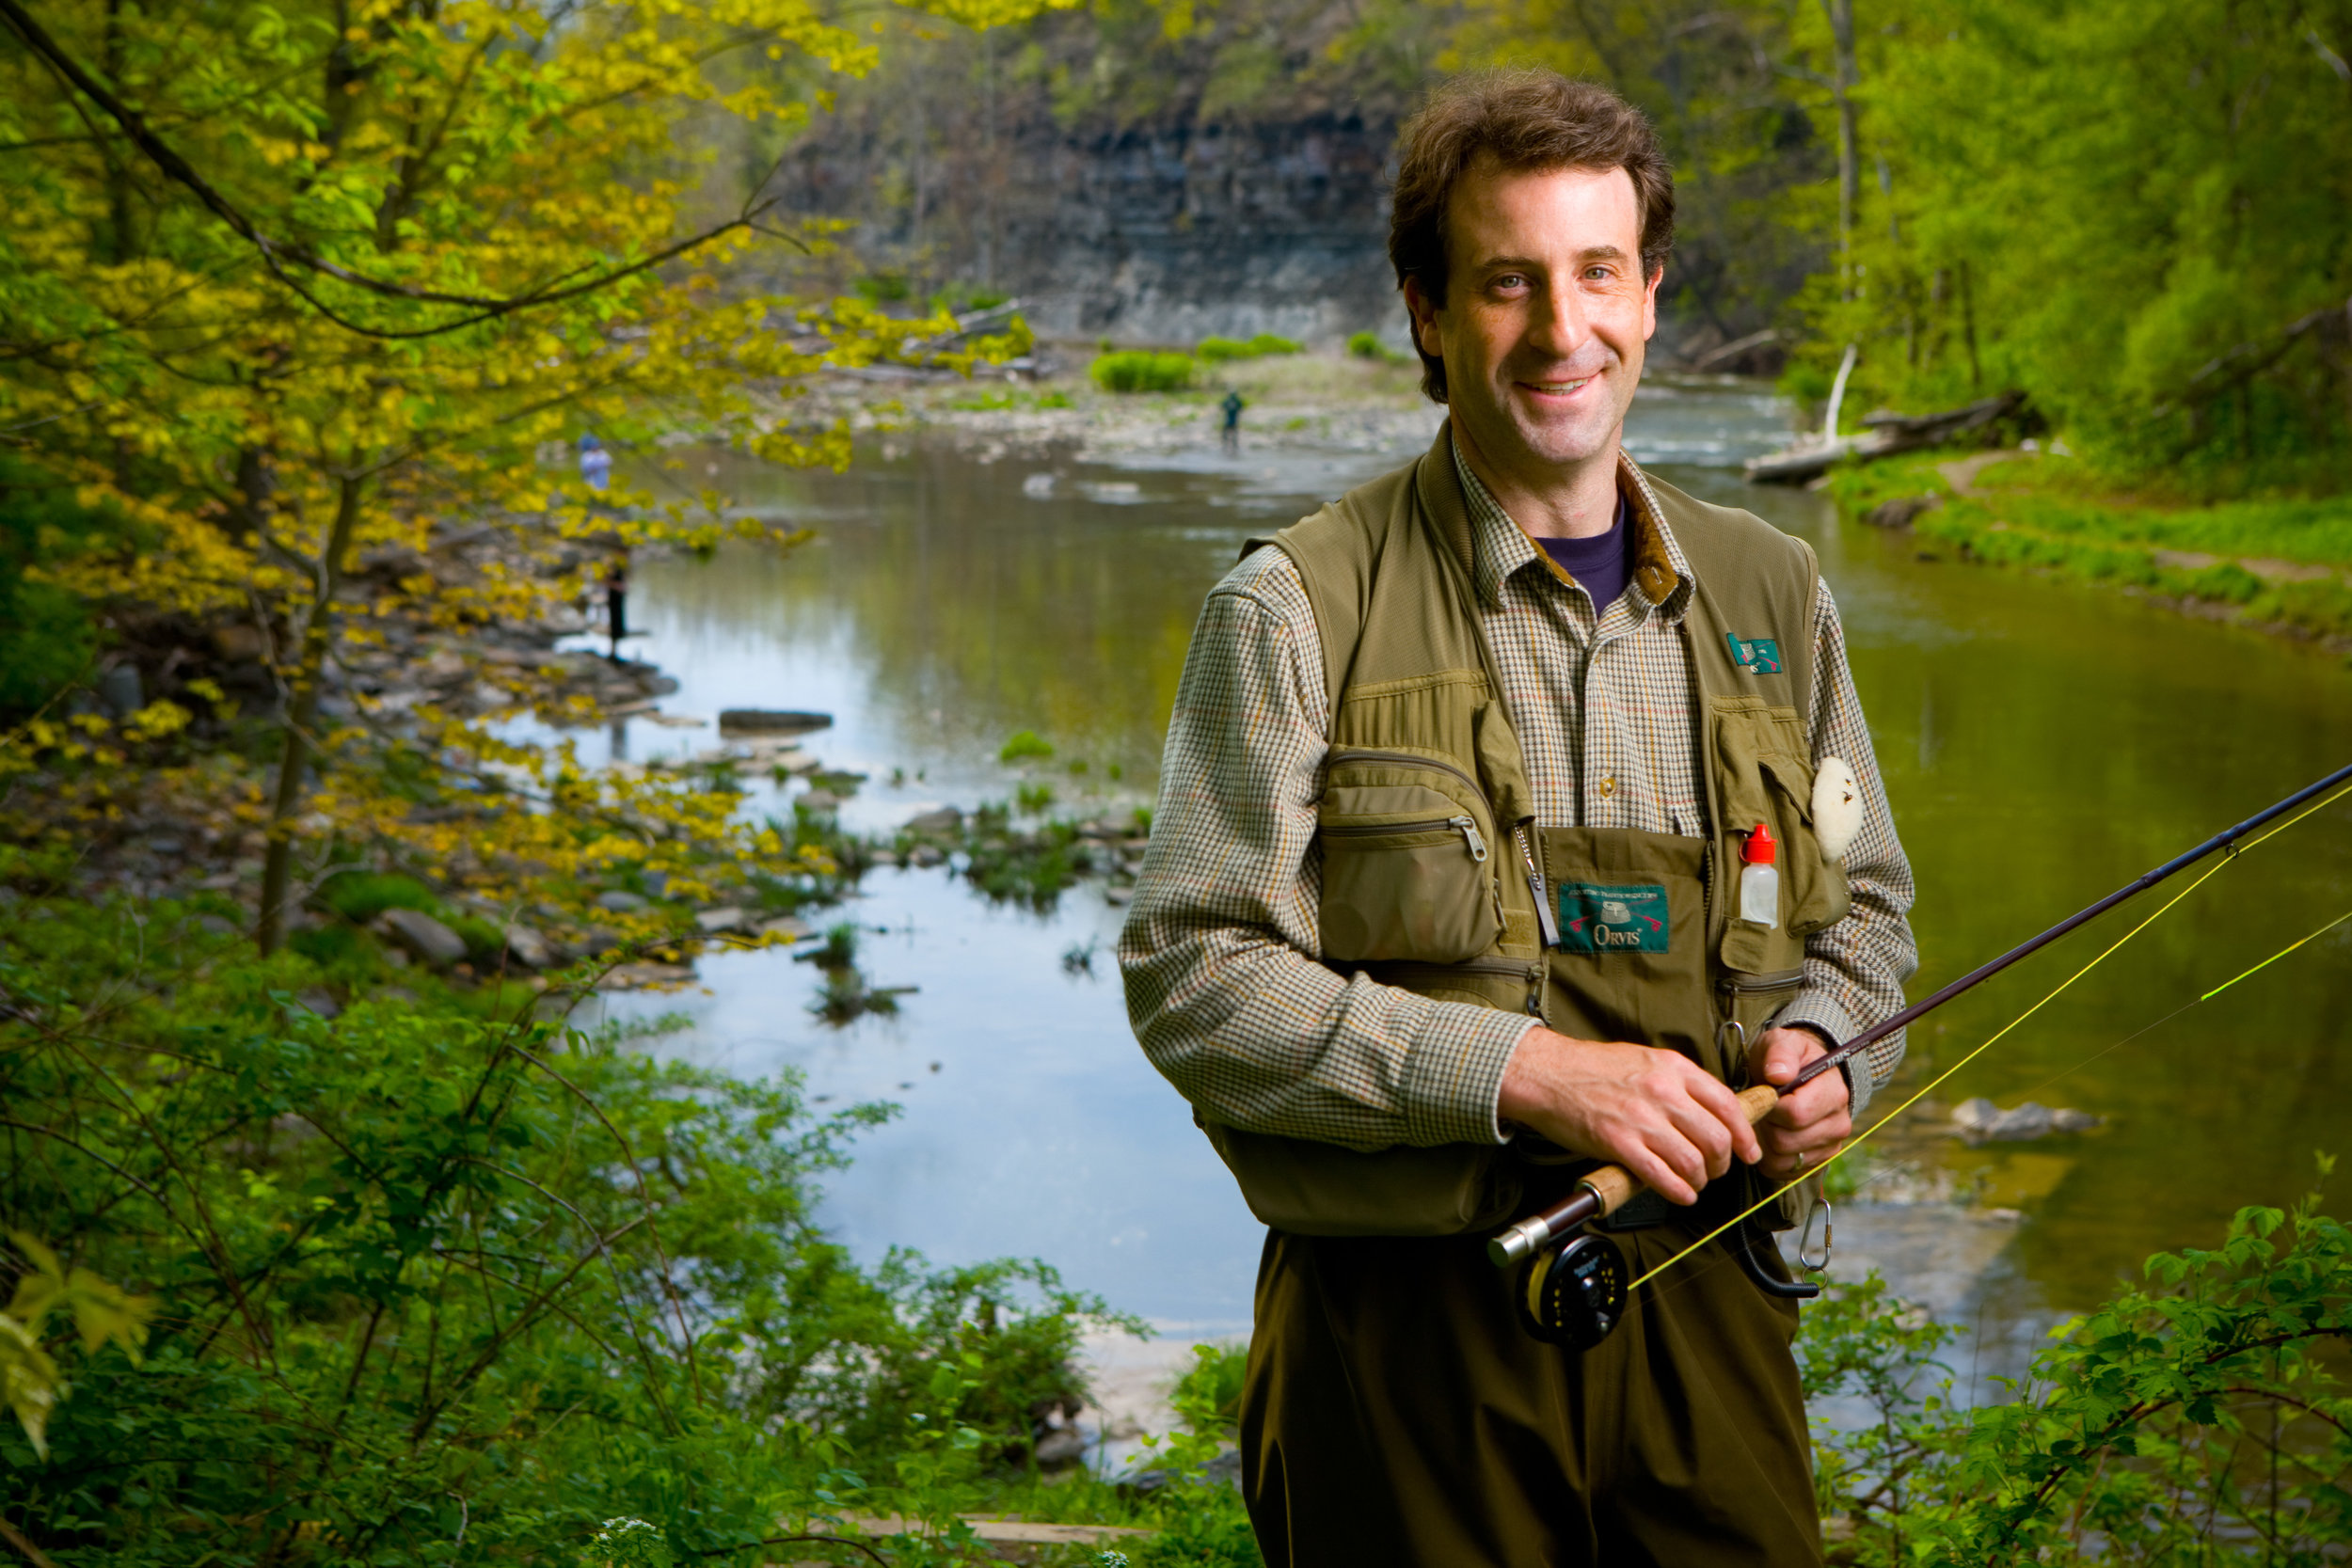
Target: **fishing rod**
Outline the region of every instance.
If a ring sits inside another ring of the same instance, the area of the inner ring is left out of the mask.
[[[1624,1309],[1627,1291],[1621,1254],[1597,1237],[1577,1233],[1590,1222],[1612,1214],[1644,1188],[1624,1166],[1609,1164],[1587,1175],[1567,1198],[1516,1224],[1488,1241],[1488,1256],[1499,1269],[1534,1260],[1521,1306],[1523,1323],[1542,1338],[1587,1349],[1611,1331]],[[2174,858],[1808,1063],[1785,1089],[1759,1083],[1739,1092],[1738,1098],[1751,1124],[1762,1121],[1787,1095],[2121,904],[2241,839],[2352,778],[2348,764]]]

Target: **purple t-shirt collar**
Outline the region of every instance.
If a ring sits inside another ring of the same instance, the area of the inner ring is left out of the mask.
[[[1631,545],[1633,533],[1629,504],[1621,493],[1616,514],[1608,531],[1584,538],[1540,538],[1535,543],[1565,571],[1589,593],[1597,615],[1603,611],[1621,595],[1631,575]]]

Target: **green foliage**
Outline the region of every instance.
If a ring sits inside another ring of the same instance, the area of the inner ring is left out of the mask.
[[[2292,1211],[2241,1210],[2220,1248],[2152,1256],[2143,1285],[2127,1286],[2098,1311],[2061,1326],[2010,1401],[1964,1409],[1950,1399],[1950,1375],[1934,1358],[1954,1334],[1891,1298],[1878,1279],[1840,1290],[1807,1313],[1798,1345],[1807,1396],[1859,1395],[1874,1419],[1851,1432],[1820,1433],[1816,1459],[1824,1509],[1851,1521],[1850,1560],[1861,1564],[1994,1564],[2105,1561],[2253,1563],[2337,1561],[2352,1543],[2352,1401],[2341,1391],[2345,1351],[2352,1346],[2352,1235],[2312,1197]]]
[[[1022,815],[1034,816],[1041,815],[1050,809],[1056,800],[1056,793],[1051,784],[1041,783],[1020,784],[1017,788],[1015,798],[1016,808]]]
[[[1303,351],[1303,344],[1273,334],[1262,333],[1247,341],[1213,336],[1200,340],[1194,352],[1198,358],[1212,364],[1262,357],[1295,355]]]
[[[1412,356],[1397,353],[1388,348],[1377,333],[1367,330],[1351,335],[1346,343],[1347,352],[1352,356],[1385,364],[1397,364],[1408,362]]]
[[[80,552],[93,535],[104,535],[110,521],[75,505],[69,487],[54,482],[43,483],[37,470],[0,456],[0,722],[16,719],[41,707],[89,672],[99,646],[98,631],[87,606],[66,589],[40,578],[43,565]]]
[[[389,910],[397,908],[412,910],[440,917],[445,908],[439,898],[421,881],[405,875],[350,871],[331,878],[318,895],[318,901],[344,919],[363,925]]]
[[[1864,344],[1849,403],[1921,408],[2022,387],[2094,466],[2126,475],[2164,467],[2208,495],[2339,490],[2352,476],[2352,160],[2345,157],[2344,55],[2352,42],[2344,9],[2175,0],[2124,7],[1995,0],[1928,0],[1861,30],[1863,180],[1850,269],[1822,273],[1806,301],[1819,357],[1833,363],[1846,341]]]
[[[1934,496],[1941,504],[1914,517],[1911,526],[1921,540],[1983,563],[2042,569],[2173,598],[2235,606],[2249,622],[2283,624],[2318,636],[2352,634],[2352,585],[2328,568],[2352,563],[2352,511],[2341,502],[2280,499],[2168,506],[2107,498],[2084,488],[2079,466],[2053,460],[1998,463],[1978,472],[1972,496],[1955,496],[1935,467],[1949,453],[1933,453],[1840,468],[1831,478],[1832,494],[1843,513],[1858,516],[1895,498]]]
[[[1025,729],[1010,736],[1000,749],[999,761],[1009,765],[1030,759],[1049,759],[1055,754],[1055,748],[1033,731]]]
[[[1190,386],[1195,367],[1192,358],[1182,354],[1143,351],[1122,351],[1101,355],[1092,362],[1089,372],[1096,383],[1105,390],[1117,393],[1179,391]]]
[[[1247,1346],[1201,1344],[1194,1346],[1195,1365],[1183,1374],[1172,1392],[1171,1404],[1187,1431],[1232,1439],[1236,1431],[1248,1361]]]
[[[459,1531],[469,1560],[597,1559],[592,1538],[617,1513],[647,1522],[680,1558],[776,1534],[777,1523],[844,1511],[944,1513],[973,1505],[987,1469],[1024,1461],[1032,1408],[1083,1397],[1070,1368],[1083,1323],[1111,1320],[1040,1263],[1002,1262],[939,1271],[902,1252],[862,1271],[812,1221],[816,1180],[884,1107],[813,1117],[791,1081],[755,1083],[655,1059],[627,1037],[357,994],[331,1022],[293,999],[321,977],[292,953],[259,960],[195,907],[19,900],[0,944],[0,1097],[11,1124],[0,1223],[40,1230],[93,1275],[158,1298],[146,1355],[135,1364],[118,1346],[83,1354],[45,1464],[21,1436],[0,1433],[0,1506],[24,1533],[70,1561],[100,1566],[292,1557],[404,1565],[449,1560]],[[922,1461],[945,1431],[955,1463]]]

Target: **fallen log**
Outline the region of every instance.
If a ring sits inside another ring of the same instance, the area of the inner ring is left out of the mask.
[[[760,733],[788,733],[815,730],[830,727],[834,721],[830,714],[786,710],[730,709],[720,712],[719,724],[722,732]]]
[[[2014,389],[1953,409],[1915,417],[1881,409],[1864,417],[1865,433],[1830,438],[1809,436],[1782,451],[1747,462],[1744,473],[1751,483],[1802,483],[1820,476],[1840,460],[1867,461],[1909,451],[1950,443],[1989,430],[2024,407],[2026,394]]]

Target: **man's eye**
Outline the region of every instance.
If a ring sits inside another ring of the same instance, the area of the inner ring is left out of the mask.
[[[1605,281],[1613,276],[1613,269],[1604,264],[1595,264],[1586,268],[1584,274],[1588,281]]]
[[[1527,280],[1524,275],[1507,274],[1499,276],[1494,281],[1493,287],[1505,290],[1523,288],[1527,286]]]

